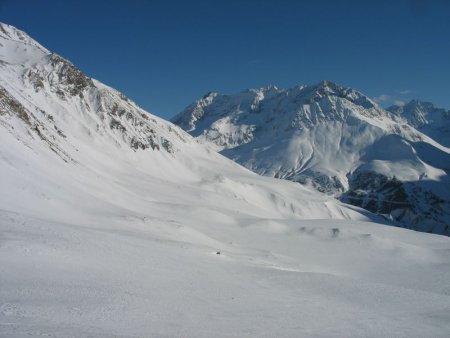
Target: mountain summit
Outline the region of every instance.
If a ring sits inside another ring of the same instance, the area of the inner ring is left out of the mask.
[[[450,150],[421,132],[425,127],[423,116],[434,117],[429,121],[447,120],[446,112],[430,109],[417,111],[417,107],[430,108],[426,105],[415,104],[414,113],[409,113],[413,104],[386,110],[358,91],[340,86],[330,81],[323,81],[315,85],[302,85],[287,89],[267,88],[245,90],[234,95],[209,94],[190,105],[172,120],[203,143],[209,144],[216,150],[259,174],[293,181],[312,186],[318,190],[400,222],[404,225],[425,231],[450,234],[450,197],[445,187],[450,187],[448,175]]]
[[[401,229],[365,210],[344,203],[304,185],[255,174],[204,145],[178,127],[139,108],[123,94],[86,75],[66,59],[51,52],[14,27],[0,24],[0,337],[56,336],[61,337],[210,337],[387,336],[396,331],[407,337],[446,337],[450,329],[448,281],[450,277],[450,238]],[[300,178],[306,168],[330,178],[332,183],[320,185],[338,192],[349,167],[373,164],[386,169],[396,165],[414,178],[418,169],[426,173],[434,184],[443,171],[419,161],[411,140],[424,138],[428,155],[439,148],[414,129],[399,127],[400,136],[389,131],[397,126],[386,112],[356,92],[325,83],[313,87],[297,87],[288,92],[273,87],[246,91],[233,97],[210,93],[191,106],[190,113],[180,117],[186,127],[212,143],[223,151],[254,150],[255,156],[270,153],[279,156],[279,168],[266,156],[268,172]],[[318,165],[331,154],[331,144],[345,156],[362,148],[349,165],[331,166],[340,156],[331,157],[325,168]],[[402,202],[398,181],[386,180],[386,189],[394,189],[396,201]],[[215,130],[203,133],[203,127],[216,123]],[[299,161],[283,163],[289,153]],[[375,143],[382,142],[372,152],[365,151]],[[381,181],[386,176],[376,176],[372,182]],[[380,160],[370,162],[369,155]],[[443,203],[437,199],[435,209]]]
[[[450,111],[440,108],[435,107],[431,102],[425,102],[418,100],[411,100],[410,102],[402,106],[394,105],[386,109],[387,110],[417,129],[447,147],[450,147]]]

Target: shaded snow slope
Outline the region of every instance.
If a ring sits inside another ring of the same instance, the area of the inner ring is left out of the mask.
[[[172,120],[202,142],[208,144],[225,155],[259,174],[299,182],[352,203],[401,222],[401,225],[418,230],[450,235],[450,181],[447,174],[450,167],[450,150],[419,131],[404,119],[383,109],[364,95],[350,88],[345,88],[328,81],[324,81],[316,85],[279,89],[275,87],[248,90],[232,95],[211,93],[189,106]],[[402,182],[393,191],[378,183],[392,180]],[[432,149],[433,156],[421,154],[424,148]],[[380,178],[369,184],[364,185],[359,183],[373,181],[374,174]],[[403,199],[397,203],[389,202],[401,195]]]
[[[0,24],[0,41],[0,337],[56,336],[61,337],[138,337],[161,336],[206,337],[283,337],[390,336],[394,331],[397,337],[446,337],[450,329],[450,290],[447,282],[450,278],[450,238],[410,231],[377,223],[380,219],[369,213],[292,182],[259,176],[201,145],[177,127],[142,110],[118,92],[86,76],[64,59],[51,53],[13,27]]]
[[[450,147],[450,111],[440,108],[435,107],[431,102],[424,102],[417,100],[411,100],[410,102],[402,106],[394,105],[386,109],[408,123],[446,147]]]

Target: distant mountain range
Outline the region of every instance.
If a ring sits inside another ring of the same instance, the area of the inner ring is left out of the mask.
[[[211,92],[189,106],[172,121],[201,141],[248,168],[263,175],[289,180],[313,187],[321,192],[332,195],[348,203],[356,205],[395,221],[399,224],[418,230],[450,235],[450,182],[448,174],[450,169],[450,111],[436,108],[430,103],[414,100],[404,106],[392,106],[386,110],[358,91],[340,86],[330,81],[324,81],[315,85],[297,86],[287,89],[279,89],[273,86],[259,89],[249,89],[233,95],[225,95]]]
[[[403,112],[389,113],[358,92],[329,82],[283,90],[273,87],[247,91],[231,96],[210,93],[186,109],[176,120],[186,131],[145,111],[121,93],[86,75],[68,60],[52,52],[15,27],[0,23],[0,337],[19,337],[385,337],[397,333],[402,337],[447,337],[450,330],[450,238],[403,229],[396,225],[448,235],[448,177],[449,149],[425,134],[426,129],[445,137],[445,132],[433,124],[439,113],[421,111],[427,122],[418,126],[409,123]],[[214,149],[255,171],[271,177],[259,175],[218,153]]]

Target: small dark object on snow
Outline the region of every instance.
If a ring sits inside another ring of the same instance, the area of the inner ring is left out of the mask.
[[[222,253],[219,251],[217,251],[216,254],[219,255]]]

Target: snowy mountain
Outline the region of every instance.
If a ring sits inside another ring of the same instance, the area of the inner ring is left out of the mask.
[[[450,150],[416,129],[417,124],[409,124],[406,119],[385,110],[358,91],[340,86],[328,81],[324,81],[316,85],[298,86],[284,90],[273,87],[247,90],[234,95],[223,95],[216,93],[209,93],[189,106],[172,121],[203,142],[211,145],[218,151],[259,174],[299,182],[340,198],[345,201],[400,222],[404,226],[418,230],[450,235],[450,182],[447,174],[450,167]],[[448,116],[442,113],[442,120]]]
[[[306,193],[311,194],[309,190],[287,185],[289,192],[283,188],[281,193],[277,191],[278,183],[271,180],[263,180],[223,157],[206,149],[193,140],[191,136],[172,124],[144,111],[122,94],[103,84],[86,76],[67,60],[47,50],[22,32],[10,26],[3,24],[0,31],[2,49],[0,67],[2,76],[0,84],[1,122],[3,139],[2,146],[5,162],[10,165],[3,168],[18,169],[11,159],[22,156],[38,161],[41,156],[45,158],[41,165],[63,167],[65,172],[72,170],[94,170],[95,174],[111,171],[123,161],[139,170],[164,181],[187,182],[194,184],[227,186],[225,195],[251,200],[252,196],[246,196],[247,189],[242,187],[242,197],[232,185],[241,178],[228,178],[227,170],[236,176],[248,177],[249,182],[244,179],[245,185],[256,180],[264,186],[267,181],[267,191],[258,193],[259,198],[277,202],[272,207],[276,215],[299,215],[310,218],[306,214],[328,215],[332,218],[365,217],[343,205],[316,194],[305,210],[304,204],[292,203]],[[15,199],[6,198],[1,203],[14,209]],[[13,190],[17,190],[15,181],[3,183]],[[336,211],[330,210],[327,202],[333,202]],[[27,196],[26,191],[18,192]],[[35,184],[40,184],[41,180],[36,180]],[[56,156],[63,161],[56,161]],[[219,187],[209,187],[214,190]]]
[[[145,337],[151,336],[190,337],[250,337],[273,336],[287,337],[388,336],[395,332],[398,337],[446,337],[450,329],[450,291],[447,282],[450,278],[450,238],[391,227],[375,215],[299,184],[257,175],[199,143],[181,129],[144,111],[120,93],[85,75],[67,60],[50,52],[24,33],[9,25],[0,25],[0,337],[56,336],[61,337]]]
[[[411,100],[410,102],[402,106],[394,105],[386,109],[410,125],[414,127],[446,147],[450,147],[450,111],[440,108],[436,108],[431,102],[424,102],[417,100]]]

